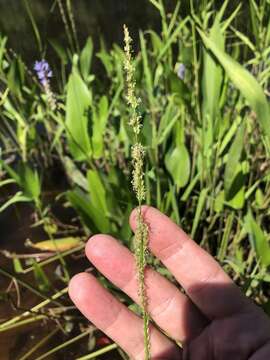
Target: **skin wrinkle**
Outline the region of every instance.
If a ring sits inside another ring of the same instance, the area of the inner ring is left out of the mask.
[[[218,274],[220,273],[220,269],[218,267],[214,273],[210,273],[205,277],[200,279],[199,285],[195,287],[193,286],[188,287],[186,290],[187,293],[192,295],[196,295],[196,297],[206,288],[209,286],[209,282],[211,283],[212,280],[216,279]]]
[[[123,311],[126,309],[123,307],[121,307],[119,313],[118,311],[116,315],[115,313],[115,317],[112,321],[108,326],[104,327],[104,332],[110,332],[111,328],[113,328],[114,327],[116,322],[119,321],[119,317],[121,321],[121,317],[123,313]]]
[[[178,289],[176,288],[175,287],[174,295],[167,298],[153,309],[151,310],[151,314],[156,317],[159,316],[166,316],[166,313],[175,301],[177,298],[178,293]],[[161,307],[162,309],[159,308]]]
[[[162,262],[168,261],[172,260],[175,256],[179,256],[179,254],[184,254],[186,246],[187,244],[188,246],[188,239],[182,240],[181,239],[181,243],[178,239],[176,241],[169,245],[156,252],[156,256],[161,259]],[[151,243],[151,238],[150,240],[150,245]],[[168,252],[170,254],[165,254]],[[172,250],[170,251],[167,250]]]
[[[136,270],[135,263],[134,261],[132,273],[130,277],[131,278],[127,280],[124,285],[121,285],[121,289],[122,288],[125,293],[129,287],[130,287],[133,282],[136,282],[137,284],[137,275]],[[135,260],[135,258],[133,255],[133,260]]]

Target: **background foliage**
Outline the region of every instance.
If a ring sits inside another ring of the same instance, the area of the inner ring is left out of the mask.
[[[270,122],[269,98],[270,56],[270,4],[267,0],[235,2],[202,1],[176,2],[173,8],[159,0],[149,0],[160,20],[160,32],[133,30],[136,40],[136,79],[141,112],[143,118],[142,141],[147,150],[145,176],[147,187],[147,203],[158,208],[169,216],[217,259],[248,296],[252,298],[269,312],[269,268],[270,262],[269,231],[269,210],[270,190],[269,186]],[[3,300],[16,299],[22,286],[46,301],[26,314],[17,308],[15,317],[0,324],[0,332],[37,320],[49,327],[52,335],[56,331],[61,332],[62,345],[48,350],[55,352],[65,348],[65,341],[75,342],[85,335],[91,339],[72,355],[77,358],[95,349],[97,331],[66,306],[68,300],[58,290],[65,288],[70,276],[79,269],[85,269],[87,263],[69,258],[82,252],[83,243],[90,234],[99,232],[112,234],[122,240],[127,246],[132,247],[132,236],[128,223],[129,214],[136,202],[132,194],[130,150],[132,138],[128,124],[129,114],[125,99],[122,45],[113,44],[109,50],[101,38],[97,45],[90,37],[83,42],[78,37],[71,1],[56,1],[54,6],[59,8],[68,46],[63,46],[60,42],[43,39],[31,10],[31,1],[23,0],[31,23],[40,58],[44,58],[51,52],[58,62],[50,87],[57,105],[56,110],[32,70],[20,55],[10,49],[7,35],[2,33],[0,39],[0,95],[1,189],[4,196],[0,207],[1,217],[11,207],[20,213],[24,202],[31,208],[31,227],[41,229],[41,239],[47,242],[32,244],[44,255],[34,254],[22,258],[19,253],[3,253],[13,261],[13,269],[0,268],[2,276],[13,279],[17,295],[10,289],[2,294]],[[17,359],[40,359],[50,355],[38,357],[26,352]],[[153,265],[167,276],[171,276],[152,258]],[[32,287],[25,279],[25,274],[31,274],[35,280]],[[130,300],[112,288],[117,295],[131,306]],[[111,351],[116,347],[110,344],[104,350]],[[36,351],[41,351],[43,344],[37,343]],[[101,277],[106,286],[112,287]],[[126,356],[119,350],[119,356]]]

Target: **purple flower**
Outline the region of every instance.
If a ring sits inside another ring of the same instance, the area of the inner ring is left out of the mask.
[[[51,69],[47,61],[43,59],[40,61],[36,61],[34,65],[34,70],[35,70],[39,80],[42,85],[44,86],[49,83],[49,78],[51,78],[53,74]]]
[[[182,63],[180,63],[177,70],[177,76],[182,80],[184,80],[186,69],[185,65]]]

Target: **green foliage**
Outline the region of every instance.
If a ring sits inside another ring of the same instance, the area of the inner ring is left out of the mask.
[[[268,242],[267,238],[260,227],[257,223],[253,216],[251,211],[249,211],[245,218],[245,227],[248,234],[249,234],[251,243],[255,250],[258,260],[262,265],[266,267],[270,265],[270,246]]]
[[[172,177],[175,185],[180,188],[185,187],[188,182],[190,174],[190,160],[189,156],[188,151],[184,144],[180,144],[178,147],[174,148],[172,152],[168,152],[165,158],[165,165]]]
[[[71,153],[76,161],[87,161],[92,155],[92,147],[91,140],[89,136],[89,127],[91,104],[91,93],[81,78],[76,68],[74,68],[72,73],[69,78],[67,88],[66,117],[66,125],[68,142]]]

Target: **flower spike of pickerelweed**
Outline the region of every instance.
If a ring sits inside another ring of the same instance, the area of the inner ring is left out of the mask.
[[[133,63],[131,42],[132,44],[132,40],[129,34],[128,28],[124,24],[124,48],[125,56],[124,67],[126,75],[126,84],[127,92],[126,97],[127,103],[131,111],[129,123],[134,135],[134,143],[131,150],[132,161],[133,165],[132,178],[132,184],[138,203],[136,218],[137,224],[134,240],[135,255],[137,272],[140,303],[142,311],[144,327],[144,338],[145,360],[150,360],[150,333],[149,326],[150,320],[147,308],[147,297],[145,281],[145,270],[147,263],[148,230],[148,228],[144,221],[142,211],[142,204],[145,199],[144,167],[145,150],[143,146],[140,142],[139,137],[142,125],[141,122],[141,116],[138,109],[140,101],[136,96],[135,68]]]
[[[47,97],[48,102],[52,110],[56,110],[56,101],[50,85],[50,79],[52,78],[53,74],[52,70],[51,70],[50,66],[46,60],[42,59],[41,61],[36,61],[34,65],[34,69],[36,73],[40,83],[43,87],[45,93]]]

